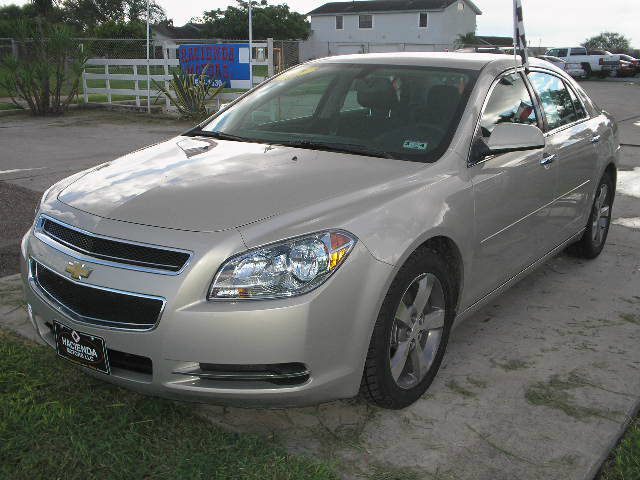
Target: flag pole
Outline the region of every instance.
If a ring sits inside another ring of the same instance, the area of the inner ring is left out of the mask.
[[[252,49],[253,38],[252,25],[252,0],[248,0],[248,23],[249,31],[248,29],[249,35],[249,71],[250,89],[253,88],[253,81],[252,58],[253,54]]]
[[[146,50],[147,72],[147,113],[151,114],[150,89],[150,0],[147,0],[146,5]]]

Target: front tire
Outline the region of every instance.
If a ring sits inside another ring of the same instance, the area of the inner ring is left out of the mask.
[[[413,253],[399,271],[391,285],[380,310],[371,339],[360,388],[361,394],[369,401],[384,408],[399,409],[409,406],[422,396],[434,379],[442,361],[455,314],[455,285],[450,273],[451,267],[435,250],[424,247]]]
[[[611,174],[605,173],[600,182],[597,189],[586,229],[581,239],[570,247],[568,251],[575,256],[587,259],[593,259],[599,256],[603,249],[607,238],[611,221],[611,216],[615,191],[615,187]]]

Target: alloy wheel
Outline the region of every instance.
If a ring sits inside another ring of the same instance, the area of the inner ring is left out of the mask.
[[[604,241],[605,235],[609,226],[611,210],[611,207],[609,199],[609,189],[607,183],[602,183],[594,202],[593,210],[591,234],[593,243],[598,246]]]
[[[435,275],[428,273],[424,273],[413,280],[405,291],[395,312],[390,339],[390,350],[389,357],[392,377],[398,386],[403,389],[409,389],[420,383],[428,373],[438,351],[443,335],[443,330],[445,323],[445,299],[442,285]]]

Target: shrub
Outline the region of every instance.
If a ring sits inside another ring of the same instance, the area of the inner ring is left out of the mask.
[[[15,23],[15,36],[18,46],[17,51],[7,55],[0,60],[0,86],[6,90],[14,103],[18,105],[17,99],[24,100],[34,115],[62,114],[78,93],[80,79],[88,55],[73,37],[71,30],[62,25],[49,25],[19,20]]]
[[[207,103],[221,93],[225,85],[216,88],[212,86],[210,80],[206,74],[208,66],[207,65],[199,75],[173,72],[173,79],[169,82],[170,88],[166,88],[164,83],[153,81],[157,89],[163,93],[178,110],[182,118],[194,120],[200,120],[208,117]]]

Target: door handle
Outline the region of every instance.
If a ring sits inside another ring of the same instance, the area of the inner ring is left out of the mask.
[[[594,143],[594,144],[599,142],[601,138],[601,136],[600,135],[596,135],[592,137],[591,142]]]
[[[552,155],[545,156],[540,162],[541,165],[548,165],[554,162],[556,158],[556,154],[550,154]]]

